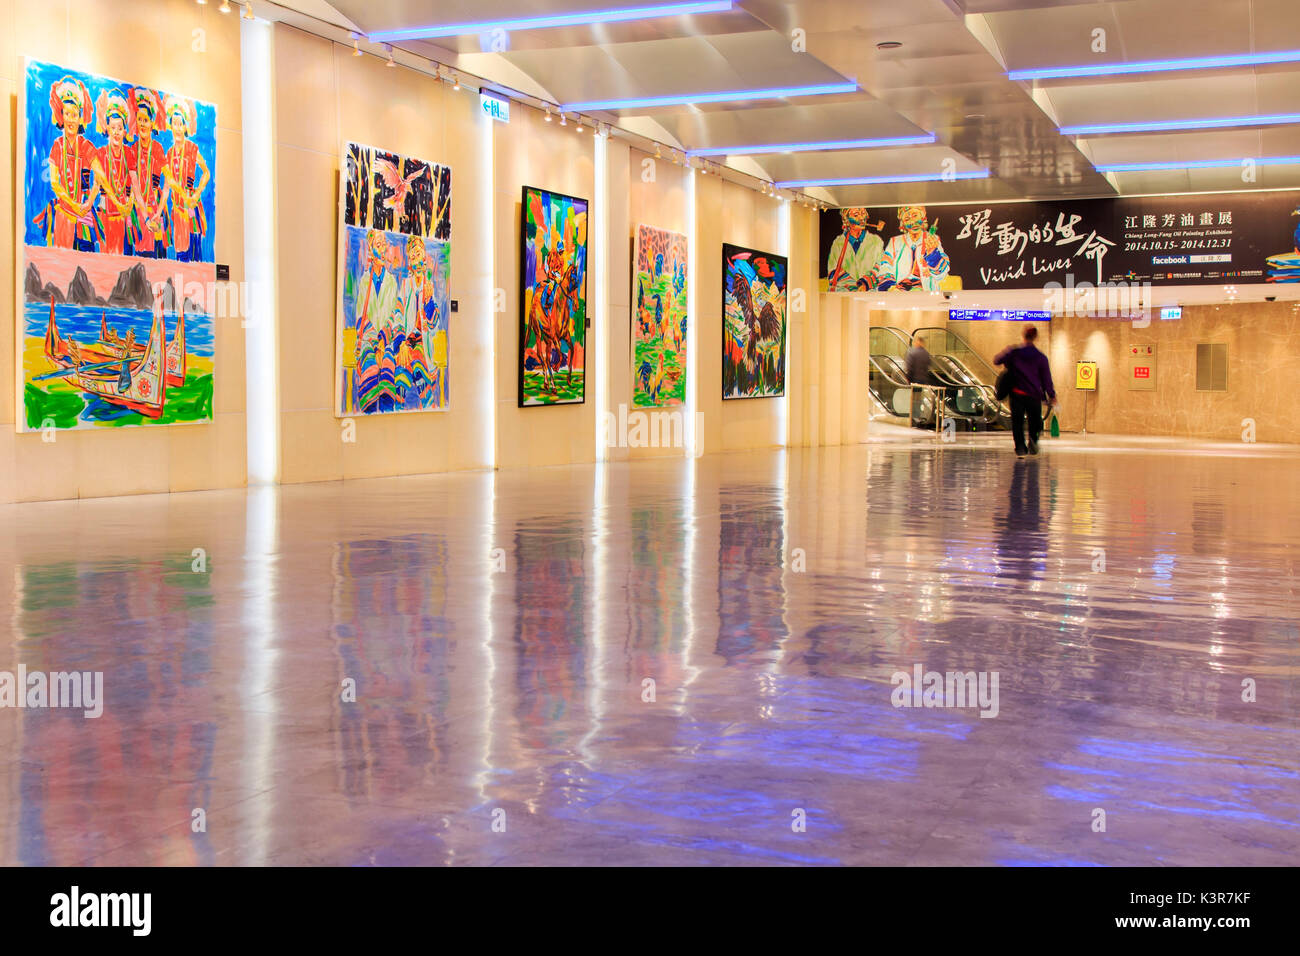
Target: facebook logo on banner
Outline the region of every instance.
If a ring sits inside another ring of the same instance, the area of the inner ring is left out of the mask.
[[[1159,255],[1152,258],[1153,264],[1161,266],[1174,265],[1185,265],[1190,263],[1190,255]]]

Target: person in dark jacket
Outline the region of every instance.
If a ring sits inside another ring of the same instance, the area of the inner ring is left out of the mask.
[[[930,375],[931,355],[925,347],[923,340],[919,335],[913,339],[912,347],[905,353],[905,371],[909,383],[925,385],[932,384],[932,380]]]
[[[1057,404],[1048,358],[1034,344],[1037,337],[1037,327],[1029,326],[1023,331],[1023,343],[1019,346],[1010,346],[994,358],[994,365],[1004,365],[1010,373],[1011,392],[1010,398],[1012,429],[1017,456],[1038,454],[1038,440],[1042,430],[1042,405],[1045,400],[1052,405]],[[1028,425],[1028,438],[1025,433],[1026,421]]]

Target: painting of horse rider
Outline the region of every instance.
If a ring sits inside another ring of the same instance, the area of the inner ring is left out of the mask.
[[[521,321],[519,379],[519,406],[573,404],[585,402],[585,360],[587,314],[586,291],[588,200],[524,186],[522,200]]]

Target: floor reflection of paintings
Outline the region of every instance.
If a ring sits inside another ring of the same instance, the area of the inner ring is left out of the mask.
[[[408,795],[430,779],[435,766],[446,757],[443,740],[452,696],[450,651],[453,642],[447,617],[447,543],[441,535],[414,534],[399,538],[345,541],[336,544],[334,558],[334,647],[338,660],[340,687],[346,678],[355,682],[356,702],[339,703],[342,791],[349,796]]]
[[[209,833],[191,828],[193,808],[212,808],[218,773],[218,701],[208,679],[213,668],[215,611],[208,572],[194,573],[188,556],[178,561],[70,561],[18,568],[14,621],[21,662],[29,672],[102,672],[102,714],[88,720],[80,709],[25,709],[9,712],[9,719],[19,721],[21,767],[9,797],[18,801],[19,834],[15,857],[4,862],[38,866],[77,866],[125,845],[142,847],[149,865],[210,865],[216,862]],[[115,821],[111,829],[96,824],[100,811]]]

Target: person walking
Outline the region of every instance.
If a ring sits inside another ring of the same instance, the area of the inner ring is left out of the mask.
[[[1033,325],[1024,329],[1022,345],[1007,347],[995,357],[994,364],[1005,366],[1010,377],[1010,399],[1012,430],[1017,457],[1022,457],[1027,453],[1033,455],[1038,454],[1038,440],[1043,428],[1042,405],[1044,401],[1056,406],[1057,401],[1047,356],[1036,347],[1037,329]],[[1026,423],[1029,431],[1026,437]]]

